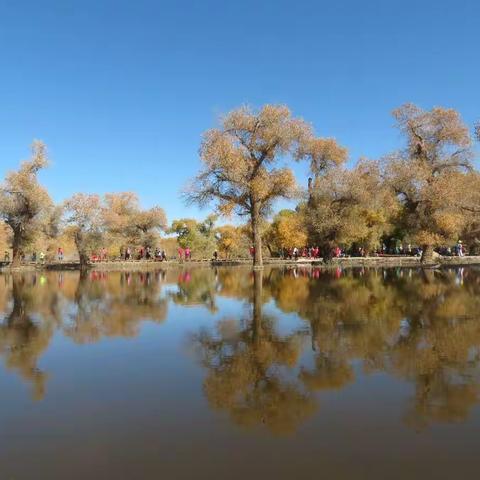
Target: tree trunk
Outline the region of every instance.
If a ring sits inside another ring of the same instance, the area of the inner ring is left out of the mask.
[[[254,252],[253,264],[254,268],[263,268],[262,251],[262,242],[260,228],[260,205],[254,204],[252,209],[251,218],[253,236]]]
[[[85,252],[79,252],[80,269],[83,270],[87,269],[89,261],[88,256]]]
[[[20,249],[21,242],[19,238],[18,239],[19,235],[14,231],[12,246],[12,258],[11,265],[12,267],[16,267],[20,266],[21,258],[21,247]]]
[[[78,231],[75,235],[75,242],[79,256],[79,262],[80,270],[82,271],[87,269],[88,268],[89,258],[84,246],[84,237],[80,231]]]
[[[331,261],[333,257],[332,249],[329,245],[325,245],[321,247],[321,251],[323,262],[326,263]]]
[[[423,245],[422,252],[421,263],[424,264],[433,264],[434,262],[433,253],[434,255],[434,250],[433,245]]]

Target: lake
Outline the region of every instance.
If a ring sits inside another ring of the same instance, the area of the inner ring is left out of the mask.
[[[404,269],[364,269],[266,268],[262,273],[245,268],[190,268],[186,266],[148,272],[36,272],[0,275],[0,476],[1,480],[112,479],[364,479],[445,479],[475,477],[480,469],[478,450],[480,429],[480,270],[474,267],[436,270]]]

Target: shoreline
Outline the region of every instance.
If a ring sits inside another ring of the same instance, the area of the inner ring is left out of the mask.
[[[480,256],[453,257],[437,257],[433,265],[421,265],[420,257],[398,256],[387,256],[383,257],[356,257],[334,258],[327,262],[320,259],[309,259],[301,258],[296,261],[270,258],[264,260],[264,266],[313,267],[325,269],[341,267],[346,268],[356,268],[360,267],[375,268],[423,267],[427,268],[449,266],[465,266],[480,265]],[[183,267],[223,267],[252,266],[252,261],[247,259],[230,260],[195,260],[185,261],[171,260],[162,262],[150,260],[138,260],[97,262],[89,264],[88,270],[117,271],[127,270],[132,271],[140,271]],[[4,273],[11,272],[40,271],[76,271],[80,270],[79,262],[55,262],[46,264],[34,263],[24,264],[14,268],[8,264],[0,263],[0,272]]]

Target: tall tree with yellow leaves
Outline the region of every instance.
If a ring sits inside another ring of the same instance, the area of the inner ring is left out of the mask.
[[[217,244],[220,254],[224,255],[226,259],[233,257],[245,257],[248,253],[248,249],[250,244],[250,240],[243,227],[242,226],[224,225],[217,228],[215,234],[217,240]]]
[[[292,210],[284,209],[279,212],[274,218],[272,223],[265,234],[265,240],[271,251],[275,251],[282,254],[282,250],[294,247],[301,248],[307,244],[307,234],[304,222],[303,216],[297,212]]]
[[[364,249],[367,254],[378,245],[381,237],[389,232],[392,226],[393,216],[398,209],[398,203],[391,191],[387,188],[382,180],[378,163],[362,159],[352,170],[341,167],[336,167],[317,179],[309,194],[309,202],[300,209],[305,217],[310,243],[317,244],[321,247],[323,258],[330,258],[333,247],[338,246],[348,247],[355,243]]]
[[[167,222],[165,212],[161,207],[155,206],[149,209],[142,209],[137,194],[130,192],[122,192],[118,193],[106,193],[103,208],[103,220],[106,231],[124,247],[129,245],[154,247],[160,230],[165,230],[167,226]]]
[[[286,106],[266,105],[257,113],[245,107],[232,111],[223,118],[220,127],[206,131],[199,152],[204,167],[186,191],[186,200],[203,205],[216,201],[219,212],[227,215],[233,212],[249,216],[255,249],[254,266],[262,267],[262,255],[261,222],[270,212],[273,202],[280,198],[292,198],[296,192],[296,184],[292,171],[281,165],[281,160],[289,156],[296,160],[306,157],[313,136],[310,126],[301,119],[292,117],[290,110]]]
[[[92,252],[100,247],[103,233],[102,203],[99,195],[78,193],[65,201],[64,205],[66,216],[66,220],[67,230],[73,238],[79,255],[80,267],[83,271],[88,266],[89,258]]]
[[[465,193],[464,188],[467,173],[472,169],[471,139],[468,128],[463,122],[458,112],[452,109],[436,107],[427,112],[412,104],[406,104],[392,112],[398,127],[405,137],[407,142],[406,148],[387,157],[385,161],[385,179],[393,189],[402,205],[402,223],[406,231],[410,233],[415,241],[423,246],[422,262],[432,263],[434,246],[457,239],[466,222],[465,212],[460,206]]]
[[[48,163],[45,145],[39,141],[35,141],[32,146],[32,152],[31,159],[22,163],[18,171],[13,171],[7,174],[4,184],[0,188],[0,215],[11,229],[12,233],[12,266],[18,266],[24,249],[48,221],[49,215],[53,204],[46,189],[38,181],[37,174],[42,169],[46,167]]]

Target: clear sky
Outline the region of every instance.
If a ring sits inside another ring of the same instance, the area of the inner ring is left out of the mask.
[[[198,150],[201,132],[215,125],[220,114],[242,104],[285,103],[298,115],[313,123],[319,136],[333,136],[350,149],[352,162],[360,156],[375,158],[401,145],[389,112],[408,100],[426,108],[438,105],[457,108],[470,126],[480,115],[480,0],[310,0],[169,0],[0,0],[0,174],[28,156],[28,147],[34,137],[46,141],[53,164],[41,177],[57,202],[77,191],[98,192],[133,190],[138,193],[144,206],[158,204],[166,209],[169,220],[183,216],[203,216],[207,214],[182,204],[178,195],[183,184],[199,169]],[[299,182],[305,183],[305,168],[295,167]]]

